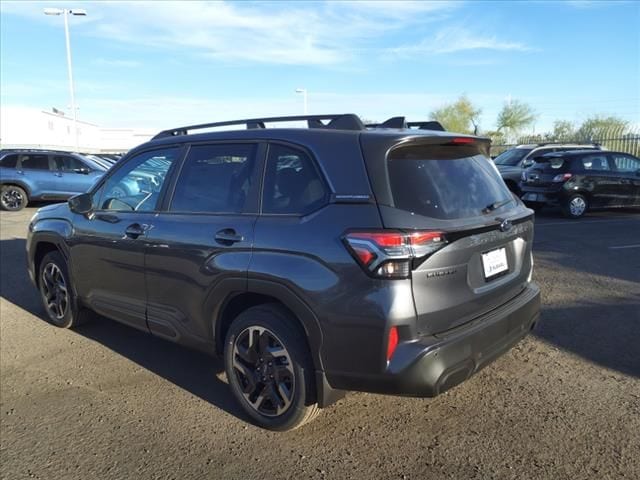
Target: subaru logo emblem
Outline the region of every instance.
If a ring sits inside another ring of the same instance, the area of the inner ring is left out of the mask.
[[[512,222],[508,220],[503,220],[500,224],[499,229],[500,227],[500,231],[504,232],[508,232],[513,226]]]

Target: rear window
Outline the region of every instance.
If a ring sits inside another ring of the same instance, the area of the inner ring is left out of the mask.
[[[512,166],[516,166],[526,155],[532,151],[532,149],[520,148],[514,148],[504,152],[496,157],[494,161],[496,165]]]
[[[388,155],[388,168],[390,184],[394,205],[397,208],[424,216],[446,220],[472,217],[481,215],[485,209],[499,210],[513,203],[513,198],[490,159],[480,154],[473,147],[445,146],[415,147],[396,148]]]

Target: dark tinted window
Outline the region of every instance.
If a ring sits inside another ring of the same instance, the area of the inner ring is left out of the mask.
[[[247,144],[226,144],[224,145],[207,145],[191,147],[177,182],[170,210],[174,211],[220,213],[242,213],[251,185],[251,181],[255,160],[255,145]]]
[[[176,148],[168,148],[166,149],[143,152],[127,160],[126,164],[109,177],[94,198],[100,198],[97,204],[99,209],[125,211],[152,211],[157,208],[162,189],[170,167],[177,158],[180,150]]]
[[[49,170],[49,162],[48,155],[38,154],[24,154],[20,156],[21,167],[22,169],[45,170]]]
[[[497,165],[513,166],[517,165],[524,157],[532,151],[532,149],[522,148],[514,148],[504,152],[495,158],[494,161]]]
[[[398,148],[391,152],[388,159],[388,171],[393,200],[396,208],[433,218],[444,219],[455,219],[481,215],[486,207],[499,204],[510,205],[513,198],[489,158],[479,154],[474,149],[457,146],[443,147],[406,147]]]
[[[612,154],[613,159],[617,170],[621,172],[636,172],[640,171],[640,159],[633,157],[629,155],[617,154]]]
[[[320,207],[327,202],[327,193],[323,182],[310,157],[303,152],[289,147],[271,144],[269,148],[263,194],[263,203],[262,212],[272,214],[307,214]]]
[[[609,171],[610,169],[606,154],[599,154],[597,155],[589,155],[581,158],[580,163],[583,169],[587,171]]]
[[[76,158],[71,156],[65,155],[57,155],[53,157],[56,169],[69,172],[75,172],[75,171],[88,168],[85,164]]]
[[[0,166],[2,167],[9,168],[15,168],[17,164],[18,156],[17,154],[11,154],[13,155],[8,155],[3,158],[0,162]]]

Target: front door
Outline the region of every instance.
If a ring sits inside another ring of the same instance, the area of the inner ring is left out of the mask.
[[[79,159],[70,155],[58,154],[60,155],[53,155],[53,163],[55,170],[55,175],[60,179],[56,187],[61,196],[71,196],[89,191],[96,182],[105,172],[93,169]]]
[[[167,200],[166,207],[154,220],[154,228],[148,232],[146,240],[148,244],[146,263],[148,299],[148,325],[152,333],[182,343],[205,346],[211,340],[213,320],[216,310],[229,294],[246,290],[248,266],[251,258],[253,242],[253,231],[257,216],[257,195],[260,169],[256,165],[263,147],[254,143],[217,144],[191,145],[173,189],[172,198]]]
[[[153,221],[166,185],[165,180],[182,151],[179,147],[166,147],[137,154],[111,173],[94,194],[95,211],[90,216],[74,215],[74,241],[70,247],[71,269],[78,296],[98,313],[146,331],[146,313],[145,260],[146,238],[154,226]]]
[[[624,200],[623,205],[628,206],[640,206],[640,159],[627,154],[617,153],[612,153],[611,155],[616,173],[619,176],[624,187]]]

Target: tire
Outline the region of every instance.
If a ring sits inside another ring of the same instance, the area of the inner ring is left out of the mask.
[[[40,264],[38,272],[38,287],[48,321],[59,328],[73,328],[85,322],[90,316],[90,311],[80,307],[74,294],[68,273],[67,263],[61,254],[57,251],[47,253]]]
[[[589,204],[586,198],[582,195],[578,194],[574,194],[569,197],[562,205],[562,211],[564,215],[568,218],[576,219],[582,217],[588,210]]]
[[[283,308],[276,304],[268,304],[252,307],[244,311],[233,321],[226,336],[224,352],[225,369],[230,387],[235,398],[255,424],[263,428],[276,431],[285,431],[297,428],[316,417],[319,411],[316,401],[315,378],[314,370],[304,333],[296,320]]]
[[[16,185],[3,185],[0,189],[0,209],[7,211],[19,211],[25,208],[29,202],[28,196],[24,189]]]

